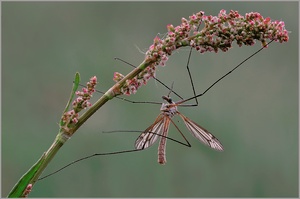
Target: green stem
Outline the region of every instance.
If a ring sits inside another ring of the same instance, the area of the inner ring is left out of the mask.
[[[70,137],[62,136],[64,135],[59,133],[56,137],[53,143],[47,151],[45,152],[44,156],[44,161],[39,169],[36,173],[32,180],[32,184],[34,184],[38,179],[44,170],[48,165],[50,162],[54,157],[58,151],[69,138]]]

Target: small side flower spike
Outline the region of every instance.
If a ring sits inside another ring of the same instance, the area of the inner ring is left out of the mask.
[[[63,124],[62,129],[63,127],[64,131],[68,132],[70,125],[73,125],[77,123],[78,121],[79,114],[78,114],[81,110],[86,109],[86,108],[91,106],[92,104],[88,101],[91,99],[92,95],[96,90],[95,89],[97,82],[97,77],[95,76],[93,77],[91,77],[89,82],[87,82],[87,86],[83,88],[82,87],[82,91],[76,91],[77,98],[72,102],[72,110],[70,110],[64,113],[62,117]]]

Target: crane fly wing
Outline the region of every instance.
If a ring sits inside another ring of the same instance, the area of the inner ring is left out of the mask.
[[[224,149],[222,145],[219,140],[205,129],[188,118],[180,113],[178,113],[182,118],[187,127],[188,128],[192,135],[205,144],[214,149],[219,151],[223,151]]]
[[[158,137],[162,134],[164,123],[164,117],[166,117],[162,114],[160,114],[156,119],[153,124],[149,127],[136,139],[135,144],[135,148],[138,149],[144,149],[149,147],[153,145],[156,141]]]

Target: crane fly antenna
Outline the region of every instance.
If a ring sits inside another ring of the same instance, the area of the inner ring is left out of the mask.
[[[174,80],[171,85],[171,87],[169,92],[167,96],[169,97],[171,93],[173,90]]]

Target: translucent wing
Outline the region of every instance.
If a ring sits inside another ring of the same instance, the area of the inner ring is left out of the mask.
[[[149,147],[153,145],[156,141],[159,136],[160,135],[162,134],[164,123],[164,117],[166,117],[162,114],[160,114],[156,119],[153,124],[149,127],[139,136],[135,142],[135,148],[138,149],[144,149]]]
[[[205,129],[191,120],[180,113],[178,111],[178,113],[182,118],[187,127],[192,134],[192,135],[205,144],[216,150],[221,151],[225,150],[219,140]]]

